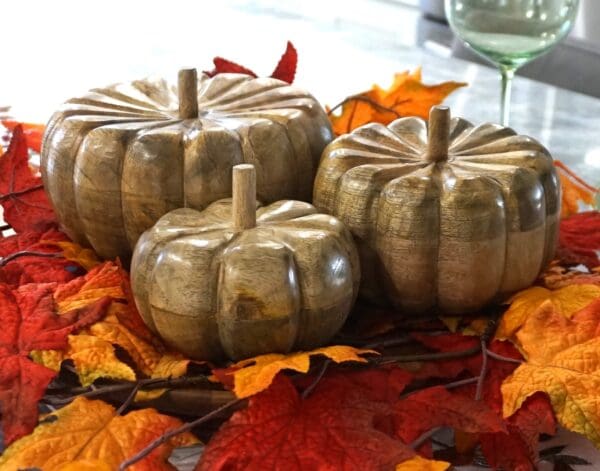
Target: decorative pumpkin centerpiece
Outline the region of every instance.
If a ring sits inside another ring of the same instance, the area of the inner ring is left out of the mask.
[[[256,165],[258,197],[266,203],[288,198],[310,201],[314,178],[322,150],[333,136],[326,114],[318,102],[308,93],[279,80],[235,74],[221,74],[211,78],[203,76],[198,80],[194,69],[180,71],[177,91],[164,80],[140,80],[93,90],[82,97],[69,100],[50,118],[44,138],[41,157],[41,168],[44,185],[64,229],[78,243],[91,246],[103,257],[128,259],[139,236],[169,210],[185,206],[200,209],[217,200],[231,196],[231,167],[246,162]]]
[[[428,124],[420,118],[400,118],[386,127],[379,124],[368,124],[336,139],[325,149],[315,183],[313,202],[317,208],[340,218],[354,235],[359,247],[362,275],[361,294],[372,300],[386,299],[405,313],[418,313],[435,307],[447,313],[461,313],[475,310],[496,299],[530,285],[553,255],[557,239],[559,211],[559,184],[549,152],[534,139],[516,134],[512,129],[493,124],[475,126],[463,119],[451,117],[447,107],[434,107]]]
[[[310,349],[326,343],[342,326],[357,296],[360,273],[357,253],[352,236],[340,221],[329,215],[321,214],[310,204],[297,201],[280,201],[256,210],[255,173],[252,165],[238,165],[233,168],[233,198],[213,203],[202,212],[188,208],[178,209],[166,214],[140,238],[132,258],[132,286],[137,306],[146,324],[170,345],[193,358],[205,360],[221,358],[225,355],[233,360],[265,353]]]

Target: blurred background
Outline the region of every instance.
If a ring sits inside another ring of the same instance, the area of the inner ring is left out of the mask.
[[[268,75],[285,49],[286,40],[291,40],[300,52],[296,84],[308,89],[324,104],[334,105],[347,96],[370,88],[373,83],[389,86],[394,73],[423,65],[423,79],[428,84],[446,80],[467,81],[471,86],[456,91],[448,101],[454,114],[476,121],[498,121],[499,89],[497,71],[463,46],[453,35],[446,22],[442,0],[227,0],[215,1],[105,0],[98,2],[30,0],[3,2],[1,19],[4,48],[0,81],[0,106],[11,106],[10,114],[21,120],[45,122],[61,102],[94,87],[156,74],[174,80],[181,66],[195,66],[202,70],[212,69],[212,57],[218,55],[242,63],[262,75]],[[600,142],[589,131],[600,118],[600,0],[581,0],[579,15],[571,35],[548,54],[519,70],[517,76],[535,79],[518,79],[514,85],[511,125],[518,131],[530,134],[539,139],[559,158],[574,166],[577,171],[592,170],[600,183]],[[565,144],[565,136],[583,128],[577,123],[588,123],[581,135]],[[559,87],[540,86],[539,81]]]

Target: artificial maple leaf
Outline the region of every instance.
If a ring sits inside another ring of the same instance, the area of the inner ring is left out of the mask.
[[[600,446],[600,366],[600,299],[575,314],[569,319],[550,302],[546,302],[528,318],[524,325],[516,334],[520,347],[525,354],[527,361],[521,365],[503,382],[502,391],[504,402],[504,416],[510,416],[521,407],[528,397],[537,392],[543,392],[548,395],[557,418],[565,428],[583,434],[597,446]]]
[[[41,177],[33,173],[28,163],[29,159],[26,140],[21,126],[17,126],[14,130],[8,150],[0,158],[0,202],[4,209],[4,219],[17,233],[29,230],[43,230],[53,225],[57,224],[56,217],[42,185]]]
[[[502,418],[482,401],[476,401],[463,395],[449,392],[442,386],[435,386],[410,394],[405,398],[398,401],[394,408],[394,413],[393,417],[397,435],[406,443],[412,442],[425,432],[436,427],[443,426],[451,427],[469,433],[493,433],[507,431]]]
[[[46,238],[50,243],[66,241],[66,237],[62,232],[52,229],[44,232],[32,231],[26,231],[0,239],[0,257],[4,258],[0,265],[0,281],[14,288],[27,283],[46,283],[50,282],[65,283],[76,277],[80,267],[61,256],[59,248],[41,241]],[[55,254],[50,256],[38,255],[37,254],[47,254]]]
[[[44,232],[34,231],[26,231],[6,237],[0,239],[0,257],[5,257],[17,252],[28,250],[30,251],[38,249],[42,239],[52,243],[55,242],[68,241],[67,235],[55,229],[50,229]]]
[[[111,306],[111,311],[123,327],[132,332],[147,343],[157,344],[158,340],[150,331],[143,321],[136,307],[131,289],[129,275],[118,262],[106,262],[90,270],[87,274],[59,287],[54,295],[59,307],[59,312],[64,312],[75,307],[84,306],[103,296],[110,296],[114,299],[125,304]]]
[[[57,467],[57,471],[113,471],[109,464],[102,460],[91,459],[78,459]]]
[[[128,277],[127,273],[118,265],[109,261],[97,266],[84,275],[77,278],[66,284],[59,286],[55,292],[54,297],[60,313],[66,312],[72,309],[85,306],[104,296],[109,296],[115,300],[125,300],[125,294],[122,288],[123,280]]]
[[[358,127],[371,122],[377,122],[386,125],[399,117],[410,116],[417,116],[427,120],[431,107],[442,102],[445,97],[458,88],[466,85],[465,83],[449,82],[429,86],[422,83],[421,68],[412,73],[406,72],[395,74],[392,86],[387,91],[375,84],[371,90],[351,96],[343,102],[340,115],[330,114],[330,118],[335,135],[348,133]]]
[[[91,249],[83,247],[73,242],[67,240],[59,241],[48,240],[44,238],[42,238],[39,243],[49,246],[54,246],[58,248],[62,251],[62,256],[67,260],[75,262],[86,270],[88,271],[97,266],[101,263],[96,253]]]
[[[334,373],[323,378],[307,398],[302,398],[288,377],[280,374],[267,389],[250,398],[248,407],[235,413],[220,429],[207,446],[196,469],[200,471],[284,469],[290,471],[309,469],[339,469],[364,471],[390,469],[415,455],[412,449],[393,436],[393,432],[379,425],[379,419],[392,413],[392,398],[396,398],[410,380],[410,374],[396,369],[372,369],[361,371]]]
[[[358,355],[371,354],[377,354],[372,350],[359,349],[352,347],[339,345],[321,348],[306,352],[296,352],[288,354],[268,354],[246,359],[236,363],[224,370],[214,370],[216,377],[228,382],[227,375],[233,376],[234,386],[233,390],[238,398],[245,398],[253,395],[268,388],[278,373],[283,370],[288,369],[307,374],[310,366],[310,360],[312,356],[322,355],[337,363],[352,361],[363,363],[368,361]]]
[[[291,84],[294,80],[298,58],[296,49],[290,41],[287,41],[286,50],[282,56],[270,77],[278,79]],[[256,78],[257,74],[245,67],[232,61],[219,57],[213,58],[214,68],[212,71],[204,71],[204,73],[210,77],[223,73],[236,73],[248,75]]]
[[[570,169],[566,165],[559,161],[555,160],[554,163],[561,181],[562,195],[561,218],[570,216],[579,212],[579,202],[593,206],[595,197],[600,190],[588,184],[579,177]]]
[[[443,461],[433,460],[429,460],[417,455],[414,457],[401,463],[396,466],[395,471],[444,471],[448,469],[451,465],[450,463]]]
[[[600,265],[600,260],[598,257],[598,251],[600,251],[600,212],[596,211],[589,211],[572,215],[560,221],[559,244],[557,258],[565,265],[577,265],[582,264],[591,269]]]
[[[286,50],[280,59],[271,76],[272,78],[276,78],[290,84],[294,81],[296,70],[298,57],[296,49],[290,41],[287,41]]]
[[[0,468],[8,470],[30,468],[38,468],[47,471],[57,471],[77,460],[97,460],[106,464],[114,471],[126,459],[131,457],[167,431],[177,428],[182,424],[179,419],[161,414],[152,408],[133,411],[123,416],[116,415],[114,407],[101,401],[78,397],[70,404],[45,417],[32,433],[11,445],[0,458]],[[151,452],[147,457],[127,469],[134,471],[144,471],[175,470],[167,461],[173,448],[198,442],[191,433],[183,433],[172,438]]]
[[[526,289],[516,294],[510,301],[510,307],[503,315],[496,334],[496,338],[501,339],[509,338],[515,334],[532,314],[544,303],[548,301],[554,305],[557,311],[566,317],[569,317],[596,299],[600,297],[600,286],[583,284],[574,284],[552,291],[542,287],[536,286]]]
[[[128,274],[119,264],[112,262],[105,262],[91,270],[86,274],[56,288],[54,296],[59,313],[87,306],[102,297],[109,296],[114,300],[103,319],[81,331],[78,335],[70,336],[68,348],[58,351],[34,351],[33,359],[40,364],[57,371],[62,361],[72,359],[82,385],[89,385],[99,378],[109,378],[117,380],[134,380],[139,377],[176,377],[185,374],[190,361],[177,353],[167,351],[159,339],[150,332],[143,322],[132,298]],[[117,357],[115,350],[115,344],[124,349],[132,360],[133,365],[129,365]],[[154,391],[152,395],[160,395],[163,391]]]
[[[505,421],[506,431],[492,433],[466,434],[459,430],[454,434],[457,448],[464,448],[463,453],[480,442],[488,463],[495,464],[499,468],[523,471],[536,469],[532,464],[538,461],[538,441],[540,433],[553,434],[555,430],[555,422],[550,403],[544,394],[524,404],[514,415]],[[487,348],[493,353],[514,361],[505,361],[492,357],[487,358],[487,370],[482,389],[482,399],[501,419],[503,406],[501,387],[502,383],[517,367],[521,355],[511,343],[495,340]],[[466,358],[445,360],[425,363],[420,370],[414,373],[417,378],[455,378],[465,371],[474,376],[480,375],[483,359],[480,353]],[[446,334],[437,336],[413,335],[422,343],[432,349],[444,352],[463,351],[478,346],[479,338],[457,334]],[[475,395],[476,385],[465,385],[452,390],[471,400]]]
[[[588,273],[578,270],[569,269],[561,265],[556,260],[540,275],[540,279],[546,289],[557,290],[566,286],[574,284],[592,284],[600,286],[600,266],[593,269]]]
[[[117,312],[127,311],[128,306],[113,301],[103,319],[82,330],[76,335],[69,336],[68,347],[59,351],[53,350],[35,351],[33,357],[35,361],[56,371],[60,369],[61,362],[68,359],[72,360],[82,385],[87,386],[99,378],[132,381],[141,377],[161,378],[168,377],[178,377],[186,374],[190,360],[177,353],[167,351],[156,337],[149,343],[120,322]],[[116,355],[115,344],[124,349],[132,360],[132,365],[127,364]],[[138,398],[158,397],[165,390],[156,390],[148,394],[140,394]]]
[[[54,376],[55,372],[31,361],[28,356],[32,350],[51,349],[61,349],[67,347],[67,335],[96,321],[103,316],[110,300],[106,297],[83,309],[72,311],[61,316],[56,314],[52,295],[55,288],[54,284],[29,284],[12,291],[8,286],[0,284],[0,315],[4,326],[0,330],[0,410],[2,414],[2,425],[5,443],[9,443],[31,431],[35,425],[37,418],[37,404],[43,395],[47,386]]]
[[[480,434],[479,441],[487,461],[494,469],[503,469],[515,471],[534,471],[539,458],[539,434],[555,435],[556,431],[556,420],[547,396],[538,392],[526,400],[521,407],[511,416],[506,419],[507,432]]]
[[[43,135],[45,130],[45,125],[41,124],[19,122],[12,120],[2,120],[2,125],[11,131],[13,131],[19,126],[23,129],[23,133],[28,147],[35,152],[40,153]]]

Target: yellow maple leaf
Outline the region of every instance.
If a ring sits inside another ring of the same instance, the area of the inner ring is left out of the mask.
[[[304,373],[308,372],[310,365],[310,357],[318,355],[324,355],[334,362],[339,363],[351,361],[365,363],[367,360],[358,355],[371,354],[378,354],[372,350],[359,349],[348,346],[330,346],[306,352],[296,352],[288,354],[267,354],[244,360],[232,365],[234,381],[234,392],[238,398],[245,398],[253,395],[268,388],[277,374],[284,369],[288,369]]]
[[[330,114],[330,119],[335,134],[339,135],[347,133],[360,126],[372,122],[387,124],[400,117],[409,116],[416,116],[427,119],[431,107],[442,102],[445,97],[458,88],[466,85],[465,83],[447,82],[435,85],[426,85],[422,83],[421,70],[419,67],[414,73],[406,72],[395,74],[393,83],[389,89],[385,89],[375,84],[371,90],[351,96],[343,102],[342,109],[340,115]]]
[[[562,196],[561,217],[564,218],[579,212],[579,202],[593,206],[595,197],[600,191],[600,189],[594,187],[588,184],[579,177],[570,169],[566,165],[559,161],[555,160],[554,163],[557,168],[557,171],[560,178],[562,190]]]
[[[600,365],[600,299],[577,313],[569,320],[552,303],[547,301],[534,313],[529,317],[517,334],[517,339],[527,361],[516,369],[502,384],[503,413],[506,418],[516,412],[528,397],[539,391],[546,393],[549,397],[558,420],[567,429],[583,434],[597,446],[600,446]]]
[[[534,313],[544,302],[549,301],[555,306],[556,310],[564,316],[569,317],[595,300],[600,297],[600,286],[589,284],[579,284],[577,285],[570,285],[553,291],[542,287],[536,286],[526,289],[516,294],[510,301],[510,307],[503,315],[496,334],[497,339],[507,339],[514,335],[521,327],[530,315]]]
[[[74,242],[64,241],[43,240],[39,242],[48,245],[58,247],[63,251],[62,256],[68,260],[75,262],[88,271],[99,265],[101,263],[96,253],[91,249],[82,247]]]
[[[442,461],[430,460],[417,455],[414,457],[401,463],[396,466],[395,471],[444,471],[448,469],[451,464],[447,462]]]
[[[70,404],[45,417],[31,434],[19,439],[6,449],[0,458],[0,469],[8,471],[29,468],[38,468],[47,471],[58,471],[62,469],[86,469],[73,467],[76,460],[97,461],[107,465],[109,469],[118,469],[121,462],[139,452],[152,441],[167,431],[179,427],[182,423],[176,418],[160,414],[155,409],[144,409],[130,412],[123,416],[116,415],[114,407],[102,401],[78,397]],[[173,448],[199,442],[191,433],[182,433],[163,444],[146,458],[129,468],[132,471],[168,470],[173,468],[166,461]]]

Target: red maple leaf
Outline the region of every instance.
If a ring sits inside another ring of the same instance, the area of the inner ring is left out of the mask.
[[[272,74],[271,77],[284,81],[290,84],[294,81],[297,65],[298,56],[297,55],[297,51],[291,42],[287,42],[286,50],[280,59],[280,60]]]
[[[502,469],[518,471],[535,471],[538,457],[539,434],[553,435],[556,431],[556,420],[550,403],[547,396],[542,393],[536,393],[528,398],[517,412],[506,419],[507,433],[499,433],[481,434],[479,438],[483,452],[490,466],[496,469]]]
[[[268,389],[250,398],[248,408],[235,413],[222,427],[209,443],[196,470],[239,470],[250,471],[268,469],[282,469],[289,471],[309,469],[320,470],[372,470],[393,469],[395,465],[414,455],[414,451],[391,434],[384,425],[385,419],[392,411],[391,397],[396,398],[409,380],[411,375],[399,369],[373,369],[353,372],[332,373],[323,379],[307,398],[302,398],[289,378],[280,374]]]
[[[0,156],[0,202],[4,209],[4,219],[17,233],[29,230],[41,231],[56,223],[56,217],[42,185],[41,177],[33,173],[29,165],[28,158],[27,144],[22,127],[19,125],[15,127],[9,147],[6,153]]]
[[[42,241],[67,241],[68,239],[63,233],[54,229],[43,232],[33,231],[22,232],[5,238],[0,239],[0,255],[3,259],[0,263],[0,283],[4,283],[14,288],[27,283],[45,283],[52,282],[65,283],[76,277],[81,268],[73,262],[58,256],[62,250],[58,247],[39,242]],[[40,254],[57,254],[57,257],[48,257]],[[32,255],[22,255],[28,253]]]
[[[110,298],[104,298],[85,308],[75,310],[60,316],[55,313],[53,295],[56,284],[28,284],[13,290],[6,285],[0,283],[0,317],[2,321],[0,332],[0,413],[5,444],[9,444],[15,440],[31,432],[36,425],[38,416],[37,405],[50,381],[55,377],[55,372],[30,360],[28,356],[32,350],[61,349],[67,347],[67,336],[81,328],[96,322],[103,316],[110,302]]]
[[[596,211],[588,211],[586,212],[578,213],[560,221],[559,244],[557,253],[557,257],[563,265],[576,265],[581,264],[585,265],[589,268],[593,268],[600,265],[600,260],[597,252],[600,251],[600,212]]]
[[[539,433],[553,434],[557,424],[547,395],[540,394],[524,404],[522,408],[505,421],[506,430],[495,433],[483,433],[478,437],[485,455],[491,465],[501,468],[522,471],[536,469],[533,465],[537,460]],[[516,369],[519,364],[488,357],[488,366],[482,389],[482,402],[486,403],[501,419],[502,416],[502,401],[501,384]],[[479,376],[483,360],[481,353],[467,358],[453,359],[426,363],[416,375],[419,378],[437,377],[442,378],[454,378],[466,372],[473,376]],[[479,338],[455,334],[445,334],[437,336],[413,335],[422,343],[433,350],[446,352],[466,350],[479,344]],[[495,354],[515,360],[521,360],[522,356],[510,342],[494,341],[487,347]],[[473,384],[460,387],[453,390],[470,401],[475,395],[476,386]]]
[[[287,42],[286,50],[282,56],[270,77],[284,81],[291,84],[294,79],[298,60],[297,51],[291,42]],[[217,57],[213,58],[214,68],[212,71],[204,71],[204,73],[210,77],[223,73],[234,73],[245,74],[256,78],[257,74],[250,69],[237,63],[221,57]]]
[[[469,433],[491,433],[507,431],[502,418],[482,401],[477,401],[459,394],[449,392],[442,386],[434,386],[411,394],[396,403],[394,410],[394,421],[397,435],[406,443],[410,443],[417,439],[420,435],[436,427],[444,426],[449,427]]]
[[[21,126],[23,129],[26,141],[29,148],[35,152],[40,153],[43,136],[45,129],[45,125],[41,124],[27,123],[23,123],[12,120],[3,120],[2,123],[9,131],[14,131],[17,126]]]

